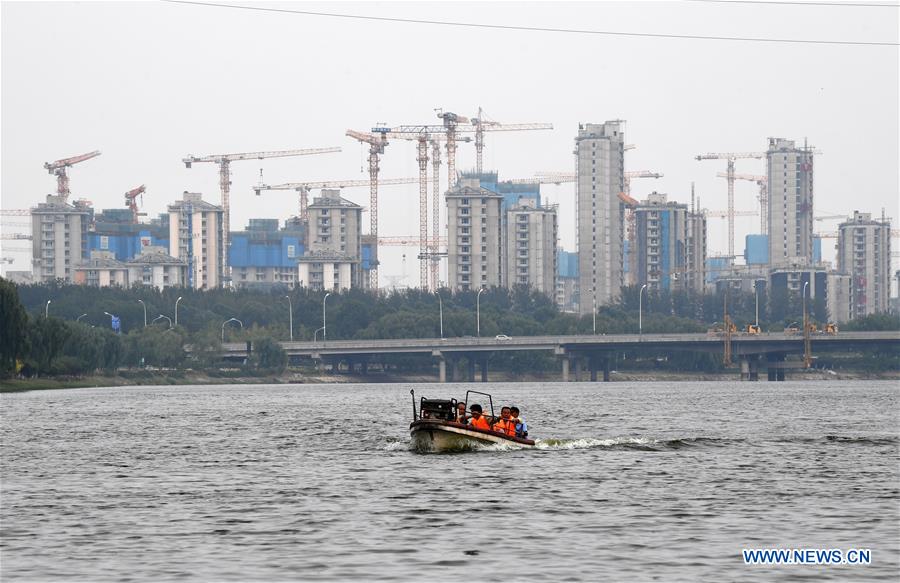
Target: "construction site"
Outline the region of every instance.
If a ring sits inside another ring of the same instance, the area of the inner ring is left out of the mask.
[[[888,218],[850,208],[844,213],[814,214],[813,177],[816,148],[781,138],[768,138],[765,151],[697,153],[693,160],[724,162],[723,185],[726,209],[703,209],[692,185],[685,185],[683,199],[647,188],[639,195],[632,183],[662,178],[664,169],[630,170],[627,153],[637,146],[626,142],[624,120],[580,124],[575,133],[575,170],[538,170],[529,177],[502,178],[497,170],[483,168],[486,137],[496,132],[553,131],[552,123],[509,123],[493,121],[480,108],[470,117],[439,109],[432,123],[345,130],[343,138],[364,148],[368,179],[329,179],[266,184],[262,167],[257,183],[233,184],[232,163],[340,153],[340,146],[183,157],[184,168],[212,165],[218,170],[218,197],[186,191],[156,214],[147,211],[143,200],[160,196],[142,184],[124,193],[122,208],[96,210],[88,200],[73,196],[69,172],[90,172],[100,150],[44,163],[45,170],[56,179],[56,192],[32,209],[1,209],[5,276],[21,283],[62,281],[75,284],[196,288],[298,286],[328,291],[356,288],[381,291],[407,287],[464,291],[490,287],[528,286],[555,299],[560,310],[588,314],[617,300],[624,286],[637,286],[641,293],[682,291],[697,294],[716,290],[765,291],[781,285],[788,294],[826,297],[835,322],[889,310],[892,270],[891,239],[897,236]],[[418,184],[418,230],[388,233],[379,230],[379,212],[391,211],[379,197],[383,189]],[[288,217],[255,216],[239,231],[231,222],[233,194],[264,209],[267,193],[285,192],[296,196],[296,214]],[[542,199],[541,185],[574,184],[575,216],[559,216],[559,206]],[[380,164],[385,155],[409,156],[419,170],[417,176],[383,177]],[[727,220],[727,249],[708,249],[708,220]],[[742,250],[736,248],[735,217],[758,216],[758,232],[746,234]],[[403,248],[402,272],[383,270],[380,249]],[[735,183],[748,181],[757,187],[754,204],[736,205]],[[462,170],[457,167],[457,150],[474,146],[475,168]],[[823,241],[836,242],[837,264],[821,260]],[[576,249],[561,248],[560,228],[576,231]],[[11,252],[31,252],[30,270],[12,263]],[[765,173],[740,173],[738,163],[765,163]],[[367,198],[353,203],[344,190],[369,189]],[[815,228],[827,221],[839,221],[835,231]],[[712,172],[703,164],[697,172]]]

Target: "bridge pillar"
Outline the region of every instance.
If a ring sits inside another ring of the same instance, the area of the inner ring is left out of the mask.
[[[589,357],[590,379],[591,382],[597,382],[597,358],[593,356]]]
[[[742,355],[740,363],[740,371],[741,369],[740,377],[742,381],[759,381],[759,354],[750,354],[748,355]]]
[[[740,380],[745,381],[749,380],[749,361],[746,356],[742,356],[740,360]]]
[[[439,383],[447,383],[447,363],[445,357],[440,357],[438,362],[439,368]]]
[[[610,382],[610,372],[611,366],[609,357],[603,358],[603,382]]]
[[[785,355],[781,353],[771,353],[767,355],[767,375],[769,381],[785,381],[785,370],[783,366]]]
[[[474,382],[475,378],[475,359],[471,356],[467,356],[467,363],[468,371],[467,378],[468,382]]]
[[[561,358],[562,368],[562,382],[570,382],[570,360],[568,356],[564,356],[566,357]]]
[[[481,382],[485,383],[488,382],[488,356],[483,356],[480,360]]]
[[[366,377],[368,373],[368,361],[367,359],[363,359],[360,366],[361,370],[361,374]]]

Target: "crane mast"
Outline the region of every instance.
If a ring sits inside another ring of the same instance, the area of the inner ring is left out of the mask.
[[[369,145],[369,166],[370,202],[370,234],[376,245],[376,258],[371,265],[369,286],[374,290],[378,290],[378,271],[377,248],[378,226],[378,186],[379,158],[389,143],[386,136],[386,132],[378,132],[378,134],[347,130],[346,135]]]
[[[696,161],[725,159],[727,163],[726,174],[727,181],[728,221],[728,256],[734,259],[734,192],[735,170],[735,159],[762,159],[766,158],[766,152],[744,152],[742,153],[710,153],[697,155],[695,158]]]

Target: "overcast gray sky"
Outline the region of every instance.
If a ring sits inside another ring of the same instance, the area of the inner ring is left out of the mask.
[[[704,208],[726,208],[725,161],[694,161],[699,152],[764,151],[768,136],[805,140],[820,149],[815,186],[816,214],[840,214],[859,210],[898,218],[898,25],[899,9],[856,0],[857,5],[679,1],[542,3],[466,2],[229,3],[237,5],[414,19],[552,28],[709,36],[888,42],[894,47],[637,37],[494,29],[352,19],[158,2],[67,3],[2,2],[2,209],[29,208],[56,189],[42,163],[98,149],[103,155],[70,169],[72,197],[92,200],[96,209],[122,207],[124,191],[147,184],[143,210],[154,216],[186,190],[203,192],[206,199],[218,203],[217,167],[204,163],[185,170],[182,156],[248,151],[343,146],[343,153],[232,164],[232,229],[241,228],[252,216],[285,218],[297,211],[293,193],[251,194],[262,166],[266,183],[306,180],[364,179],[362,148],[343,134],[348,127],[366,131],[376,124],[438,123],[434,107],[471,115],[481,106],[489,118],[506,123],[551,122],[554,131],[487,134],[484,164],[504,178],[530,177],[535,171],[574,170],[573,143],[578,123],[626,119],[626,141],[639,146],[626,156],[626,170],[658,170],[664,179],[634,181],[633,194],[640,198],[653,189],[688,203],[693,180]],[[381,189],[380,235],[417,235],[417,185]],[[559,203],[561,246],[574,251],[574,184],[543,187],[546,198]],[[416,176],[414,144],[394,141],[380,164],[383,177]],[[727,249],[725,220],[710,219],[709,252]],[[383,249],[382,275],[401,274],[403,249]],[[738,182],[736,209],[756,210],[756,185]],[[743,235],[758,230],[757,216],[737,219],[737,250],[743,250]],[[31,254],[8,251],[24,243],[5,241],[3,255],[16,258],[13,269],[26,269]],[[415,250],[407,250],[406,283],[418,282]],[[460,146],[458,168],[474,167],[474,146]],[[764,161],[739,160],[738,172],[764,174]],[[345,190],[345,197],[368,206],[366,188]],[[823,232],[836,229],[835,221],[817,224]],[[4,234],[18,229],[4,223]],[[835,256],[826,244],[825,259]]]

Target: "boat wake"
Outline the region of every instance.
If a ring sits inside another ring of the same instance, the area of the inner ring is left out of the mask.
[[[661,439],[628,436],[629,437],[560,439],[554,438],[536,439],[534,449],[544,451],[593,449],[598,448],[649,451],[667,451],[698,447],[724,447],[746,440],[738,438],[693,437],[687,438]],[[458,449],[448,450],[448,453],[475,452],[502,452],[526,449],[515,443],[481,444],[472,443]],[[416,451],[408,441],[389,438],[388,442],[381,448],[385,451]]]

